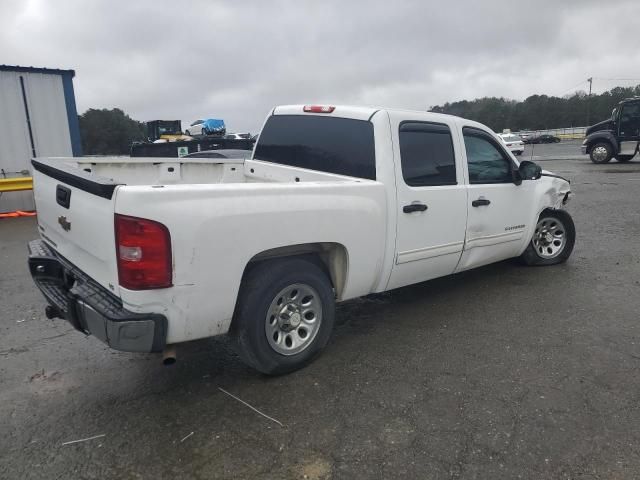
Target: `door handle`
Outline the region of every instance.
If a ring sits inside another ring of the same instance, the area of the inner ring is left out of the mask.
[[[420,212],[428,210],[428,206],[424,204],[420,203],[412,203],[414,204],[405,205],[403,208],[403,212],[405,213]]]
[[[473,207],[486,206],[490,204],[491,203],[490,200],[482,198],[480,198],[471,202]]]

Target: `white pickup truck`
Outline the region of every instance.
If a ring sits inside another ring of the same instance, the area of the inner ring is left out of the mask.
[[[576,233],[570,215],[562,209],[570,194],[569,182],[527,161],[518,162],[493,132],[481,124],[452,116],[424,112],[355,107],[313,106],[277,106],[267,118],[254,150],[246,159],[207,158],[38,158],[33,160],[35,195],[41,239],[30,243],[29,272],[48,301],[47,317],[67,319],[78,330],[95,336],[117,350],[144,352],[174,352],[174,344],[230,332],[242,359],[261,372],[280,375],[307,364],[327,344],[334,322],[335,302],[406,286],[517,256],[530,265],[553,265],[567,260],[573,248]]]

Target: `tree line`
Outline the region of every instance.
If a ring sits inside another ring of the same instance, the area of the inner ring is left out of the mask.
[[[477,121],[488,126],[498,133],[507,128],[513,131],[530,130],[537,130],[590,125],[610,117],[612,109],[623,99],[640,95],[640,85],[633,87],[616,87],[603,93],[589,95],[582,91],[562,97],[542,95],[533,95],[522,101],[517,101],[503,98],[489,97],[480,98],[470,101],[464,100],[431,107],[430,111],[440,113],[446,113]]]
[[[132,142],[146,140],[146,133],[145,124],[129,117],[125,112],[118,108],[112,109],[90,109],[79,116],[79,123],[84,155],[128,155]]]

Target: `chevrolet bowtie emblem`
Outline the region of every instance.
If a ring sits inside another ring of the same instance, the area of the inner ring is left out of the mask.
[[[70,231],[71,227],[71,223],[68,221],[67,220],[65,216],[62,216],[58,217],[58,222],[65,231]]]

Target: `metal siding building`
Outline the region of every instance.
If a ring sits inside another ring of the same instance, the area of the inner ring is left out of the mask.
[[[81,156],[81,141],[73,87],[74,70],[68,70],[0,65],[0,136],[0,178],[31,176],[31,167],[30,158],[41,156]],[[32,191],[0,193],[0,212],[19,210],[31,210],[35,208]]]

